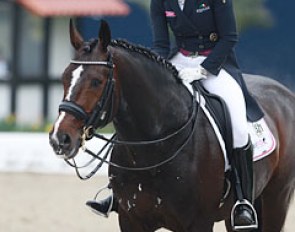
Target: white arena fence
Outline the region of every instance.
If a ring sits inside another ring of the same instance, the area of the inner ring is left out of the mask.
[[[64,160],[57,158],[49,144],[49,135],[46,133],[20,133],[10,132],[12,133],[0,132],[0,172],[19,172],[52,173],[71,174],[75,174],[75,169],[66,164]],[[104,145],[104,141],[93,138],[91,141],[87,142],[87,147],[93,151],[97,151]],[[80,151],[77,157],[77,165],[83,165],[92,158]],[[108,166],[104,164],[97,174],[102,175],[106,175]],[[91,166],[82,170],[82,174],[90,171],[94,167]],[[111,134],[105,134],[106,137],[110,138]]]

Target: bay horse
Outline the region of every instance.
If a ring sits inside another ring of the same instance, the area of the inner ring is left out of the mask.
[[[119,143],[114,145],[110,159],[113,165],[109,165],[109,177],[115,198],[118,203],[118,214],[121,231],[150,232],[162,228],[177,232],[212,232],[215,221],[225,220],[227,231],[232,231],[230,224],[230,211],[235,201],[233,189],[221,208],[220,201],[223,195],[225,176],[224,170],[225,162],[221,149],[213,130],[203,111],[198,109],[192,96],[177,76],[177,71],[170,63],[146,49],[123,41],[111,40],[111,32],[107,22],[101,21],[98,39],[85,42],[71,21],[70,24],[70,39],[75,51],[75,57],[64,71],[62,78],[64,89],[64,97],[59,109],[60,113],[50,133],[50,143],[58,156],[66,160],[74,158],[86,139],[90,139],[96,128],[104,127],[108,122],[113,122]],[[277,146],[271,155],[254,163],[254,171],[256,207],[258,207],[259,227],[256,231],[267,232],[282,232],[294,188],[295,172],[295,95],[276,81],[260,76],[245,75],[246,84],[263,109],[266,120],[277,142]]]

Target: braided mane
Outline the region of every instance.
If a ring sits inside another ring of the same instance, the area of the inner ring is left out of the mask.
[[[176,79],[180,81],[179,77],[178,76],[178,72],[176,68],[172,64],[172,63],[153,52],[149,49],[140,45],[131,44],[131,43],[125,40],[112,40],[110,44],[112,46],[122,48],[131,52],[135,52],[142,55],[147,58],[159,64],[163,67],[170,71]]]

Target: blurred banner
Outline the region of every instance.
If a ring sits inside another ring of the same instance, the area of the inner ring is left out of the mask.
[[[127,4],[120,0],[82,0],[84,1],[78,0],[18,0],[16,1],[33,13],[39,16],[45,17],[52,16],[79,16],[100,15],[127,15],[130,10]]]

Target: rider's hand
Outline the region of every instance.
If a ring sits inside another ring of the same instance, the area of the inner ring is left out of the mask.
[[[179,77],[185,82],[191,83],[198,80],[205,79],[207,78],[208,73],[204,68],[199,65],[198,67],[194,68],[185,68],[179,71]]]

